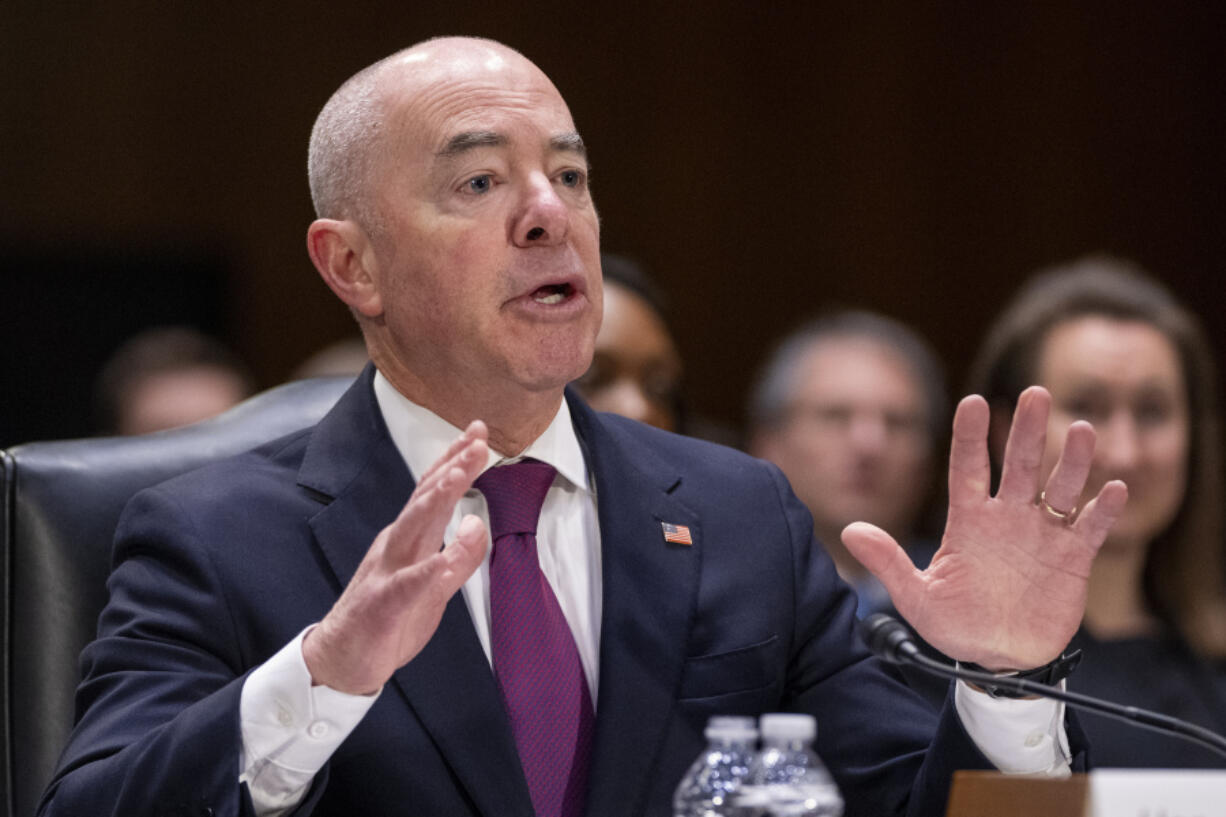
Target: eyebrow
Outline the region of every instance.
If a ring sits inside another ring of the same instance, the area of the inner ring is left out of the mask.
[[[550,139],[550,148],[556,151],[563,151],[576,153],[586,158],[587,154],[585,143],[580,135],[576,132],[570,132],[557,135]]]
[[[491,131],[474,131],[460,133],[452,137],[437,155],[444,158],[454,157],[475,149],[486,147],[499,147],[504,146],[509,142],[505,135]]]
[[[505,147],[510,141],[504,134],[492,131],[472,131],[455,134],[437,154],[441,158],[453,158],[475,149],[491,147]],[[575,131],[552,136],[549,141],[550,150],[576,153],[586,158],[587,152],[582,137]]]

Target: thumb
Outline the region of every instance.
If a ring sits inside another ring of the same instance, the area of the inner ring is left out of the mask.
[[[470,514],[462,518],[454,540],[443,549],[442,554],[446,561],[448,574],[454,587],[452,592],[459,589],[478,568],[485,556],[488,539],[484,522],[478,516]]]
[[[918,591],[921,578],[911,559],[893,537],[877,526],[864,522],[854,522],[845,527],[841,535],[843,543],[856,559],[883,584],[895,605],[901,612],[907,605],[904,599]]]

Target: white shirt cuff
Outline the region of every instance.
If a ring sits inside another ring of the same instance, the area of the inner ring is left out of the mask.
[[[1046,698],[1024,699],[997,698],[972,689],[965,682],[957,681],[955,691],[955,708],[968,734],[987,758],[1002,772],[1013,774],[1041,774],[1062,778],[1070,774],[1070,754],[1064,720],[1065,704]],[[1058,688],[1066,686],[1062,680]]]
[[[309,627],[249,675],[243,685],[240,701],[241,749],[239,782],[247,784],[257,815],[267,817],[282,814],[298,805],[305,796],[314,777],[362,719],[378,697],[378,692],[370,696],[352,695],[323,686],[313,686],[302,652],[302,640]]]

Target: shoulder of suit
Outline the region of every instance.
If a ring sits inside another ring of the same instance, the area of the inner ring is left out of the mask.
[[[766,464],[744,452],[724,445],[663,430],[613,414],[597,413],[596,417],[606,430],[635,455],[650,456],[686,470],[695,466],[709,468],[725,475],[763,469]]]
[[[305,428],[287,434],[243,452],[223,457],[189,470],[162,483],[157,487],[170,493],[191,496],[213,495],[219,493],[244,493],[261,484],[295,484],[298,469],[310,438],[311,428]]]

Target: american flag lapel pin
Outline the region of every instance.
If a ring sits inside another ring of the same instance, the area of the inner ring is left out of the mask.
[[[666,542],[688,546],[693,546],[693,541],[691,532],[688,526],[675,524],[667,522],[661,522],[663,537]]]

